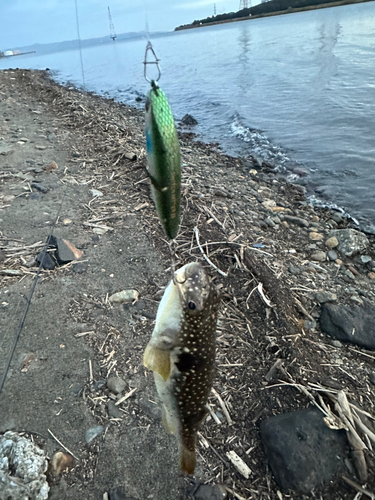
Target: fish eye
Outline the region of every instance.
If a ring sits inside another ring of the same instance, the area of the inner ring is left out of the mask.
[[[188,304],[188,306],[190,310],[194,310],[196,308],[196,304],[192,301],[189,301]]]

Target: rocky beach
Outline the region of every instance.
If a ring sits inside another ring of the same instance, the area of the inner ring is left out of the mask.
[[[234,158],[222,153],[217,145],[197,142],[193,127],[179,126],[182,161],[182,219],[176,246],[177,265],[200,260],[222,294],[217,334],[217,372],[209,402],[209,413],[197,440],[197,468],[193,479],[179,476],[176,442],[163,428],[152,374],[142,366],[143,351],[151,335],[159,301],[170,278],[171,255],[150,196],[150,184],[145,171],[144,113],[127,105],[54,82],[48,71],[8,70],[0,73],[0,374],[5,369],[49,234],[48,263],[45,259],[0,399],[0,491],[17,491],[32,498],[134,500],[300,499],[310,497],[334,500],[373,497],[375,490],[375,305],[375,235],[363,233],[339,211],[309,206],[301,186],[290,184],[270,167],[249,158]],[[28,491],[30,481],[1,458],[10,442],[23,438],[43,451],[49,470],[42,460],[34,480],[43,485],[38,493]],[[60,452],[65,460],[52,460]]]

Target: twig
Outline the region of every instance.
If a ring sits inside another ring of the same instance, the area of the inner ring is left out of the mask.
[[[117,406],[123,402],[124,401],[128,399],[137,389],[138,388],[134,388],[116,402],[115,405]]]
[[[92,364],[91,360],[89,360],[89,364],[90,378],[90,385],[93,381],[93,377]]]
[[[220,396],[214,388],[212,388],[212,392],[216,397],[217,398],[225,416],[227,420],[228,424],[228,425],[232,425],[232,420],[230,416],[227,408],[224,402]]]
[[[78,461],[80,460],[68,449],[68,448],[64,446],[52,432],[50,429],[47,429],[47,430],[49,433],[62,448],[71,455]]]
[[[197,227],[195,225],[194,229],[197,245],[206,261],[221,275],[227,278],[228,274],[222,271],[214,264],[211,261],[205,253],[203,249],[200,244],[199,239],[199,231]]]
[[[375,495],[367,490],[363,488],[359,485],[353,481],[348,478],[344,476],[342,476],[342,479],[348,484],[354,488],[358,491],[362,493],[367,496],[373,500],[375,500]]]

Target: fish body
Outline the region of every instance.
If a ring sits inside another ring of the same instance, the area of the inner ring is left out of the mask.
[[[146,124],[145,128],[147,152],[147,171],[151,181],[151,190],[160,221],[169,239],[174,239],[178,232],[180,213],[181,168],[180,151],[173,115],[167,99],[164,93],[153,81],[146,99]]]
[[[162,404],[163,423],[169,432],[175,434],[179,445],[180,461],[180,469],[190,474],[194,472],[196,460],[195,453],[196,436],[200,425],[206,414],[205,406],[212,387],[215,370],[215,335],[220,297],[218,291],[210,282],[200,263],[190,263],[175,272],[174,278],[167,287],[158,308],[155,326],[151,339],[144,352],[144,365],[153,371],[158,394]]]

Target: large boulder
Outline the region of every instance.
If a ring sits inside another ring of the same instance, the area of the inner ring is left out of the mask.
[[[350,257],[359,253],[366,249],[369,245],[369,241],[365,234],[362,233],[353,229],[341,229],[339,230],[334,230],[329,233],[329,238],[335,237],[338,241],[338,246],[337,248],[341,254]]]
[[[332,337],[342,341],[353,343],[366,348],[375,350],[375,307],[367,303],[361,306],[349,306],[327,303],[322,306],[320,321],[320,326],[322,331]]]
[[[289,413],[283,414],[266,419],[261,424],[261,436],[270,467],[277,483],[284,491],[291,490],[303,494],[309,494],[316,487],[331,480],[334,475],[344,467],[344,463],[347,440],[345,431],[335,431],[330,429],[323,420],[324,415],[314,407]]]

